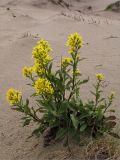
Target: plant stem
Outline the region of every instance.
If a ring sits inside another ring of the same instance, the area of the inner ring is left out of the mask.
[[[73,73],[72,86],[72,90],[69,96],[68,101],[69,101],[74,93],[73,91],[75,86],[75,76],[76,78],[75,72],[77,67],[76,60],[77,52],[76,50],[74,57],[72,55],[73,59],[73,71],[72,75]]]
[[[96,86],[96,92],[95,96],[96,94],[95,101],[95,110],[99,102],[99,97],[100,99],[99,95],[100,97],[99,93],[100,81],[99,81]]]
[[[69,134],[70,122],[68,122],[67,127],[67,145],[69,153],[71,153],[71,150],[69,144]]]
[[[105,113],[112,103],[112,101],[109,101],[109,102],[103,113]]]

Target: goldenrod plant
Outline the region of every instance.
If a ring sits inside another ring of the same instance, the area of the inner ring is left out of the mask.
[[[52,132],[52,136],[50,136],[56,140],[61,139],[66,139],[67,145],[69,136],[76,138],[80,140],[81,135],[92,137],[96,137],[104,135],[106,133],[110,133],[116,124],[116,119],[113,109],[109,109],[112,104],[116,94],[112,91],[108,97],[103,97],[103,83],[106,77],[101,73],[96,73],[96,84],[93,84],[94,88],[91,92],[94,97],[92,100],[87,100],[84,102],[81,98],[81,86],[89,81],[90,78],[82,79],[82,75],[79,69],[78,64],[84,59],[80,57],[79,49],[83,46],[83,41],[81,36],[77,33],[72,33],[68,38],[66,45],[69,48],[68,53],[69,56],[61,60],[59,69],[55,71],[52,66],[53,64],[53,58],[51,57],[51,53],[52,49],[49,44],[46,40],[42,39],[38,41],[32,52],[32,57],[34,60],[34,65],[29,67],[24,67],[22,71],[24,76],[30,80],[30,86],[34,88],[35,92],[31,95],[35,98],[36,103],[36,107],[30,107],[29,101],[27,98],[24,102],[21,92],[12,88],[8,90],[7,95],[7,99],[13,109],[21,112],[25,115],[22,119],[24,122],[24,126],[29,124],[32,121],[37,122],[38,128],[34,130],[32,134],[40,135],[45,131],[49,129],[49,132]]]

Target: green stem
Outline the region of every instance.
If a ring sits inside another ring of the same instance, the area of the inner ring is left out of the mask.
[[[69,153],[71,153],[71,150],[69,144],[69,134],[70,122],[68,122],[67,127],[67,145]]]
[[[112,100],[110,100],[108,104],[103,113],[105,113],[112,103]]]
[[[73,73],[72,86],[72,90],[69,96],[68,101],[70,100],[74,93],[73,91],[75,86],[75,80],[76,76],[75,73],[77,66],[76,60],[77,52],[76,50],[75,55],[73,58]]]
[[[99,80],[96,86],[96,91],[95,104],[95,108],[96,108],[99,102],[99,97],[100,99],[99,94],[100,81]]]
[[[33,115],[33,113],[32,113],[30,108],[29,107],[29,112],[27,114],[24,110],[24,105],[22,99],[20,103],[21,104],[16,105],[22,110],[20,111],[26,114],[24,115],[27,115],[31,117],[36,121],[38,122],[42,122],[37,116],[35,110]]]
[[[32,117],[36,122],[41,122],[39,123],[43,122],[38,118],[36,114],[33,115],[32,113],[27,114]]]

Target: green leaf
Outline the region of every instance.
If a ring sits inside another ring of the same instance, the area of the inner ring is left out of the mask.
[[[68,101],[64,101],[61,105],[61,106],[58,112],[61,113],[65,112],[67,108],[71,107],[69,106],[69,102]]]
[[[26,104],[28,107],[29,103],[29,99],[26,99]]]
[[[92,91],[90,91],[92,95],[97,96],[95,95],[97,94]]]
[[[25,120],[29,117],[22,117],[21,120]]]
[[[42,134],[45,128],[41,125],[42,126],[40,126],[32,132],[32,136],[31,137],[35,135],[39,137],[41,134],[41,132]]]
[[[82,132],[87,128],[87,124],[83,123],[85,124],[81,125],[80,130]]]
[[[23,106],[24,111],[26,114],[30,113],[30,109],[27,104]]]
[[[108,111],[111,112],[115,113],[115,111],[116,110],[112,109]]]
[[[49,104],[51,103],[47,101],[42,101],[40,102],[42,106],[50,112],[52,112],[54,109],[52,105],[53,104]]]
[[[84,112],[80,117],[80,121],[81,120],[85,118],[90,116],[89,113],[85,114]]]
[[[72,114],[70,115],[73,125],[76,130],[78,127],[79,122],[78,121],[74,115],[75,114]]]
[[[32,93],[34,94],[30,95],[30,97],[34,97],[38,95],[36,93]]]
[[[101,110],[105,109],[105,105],[99,105],[97,109],[97,110]]]
[[[60,70],[59,73],[58,72],[61,82],[63,79],[62,74]]]
[[[50,63],[49,67],[49,71],[51,74],[52,64],[53,63]]]
[[[20,112],[24,112],[22,108],[19,108],[15,107],[17,108],[12,108],[12,110],[15,110]]]
[[[23,124],[23,126],[26,126],[30,124],[31,119],[26,119]]]
[[[56,136],[56,138],[54,139],[58,140],[63,139],[66,133],[67,133],[67,129],[63,128],[60,128],[57,133]]]
[[[72,81],[73,80],[69,80],[66,85],[66,89],[69,89],[71,87]]]
[[[79,85],[87,83],[89,80],[89,76],[88,78],[81,81],[79,81]]]
[[[27,84],[26,85],[33,87],[34,85],[29,83]]]

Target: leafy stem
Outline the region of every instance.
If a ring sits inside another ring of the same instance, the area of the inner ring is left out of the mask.
[[[72,55],[73,61],[73,63],[72,68],[73,66],[72,71],[73,69],[72,78],[72,90],[69,96],[68,101],[70,100],[74,93],[75,84],[76,76],[75,72],[76,72],[78,62],[77,59],[77,53],[78,55],[77,51]]]

